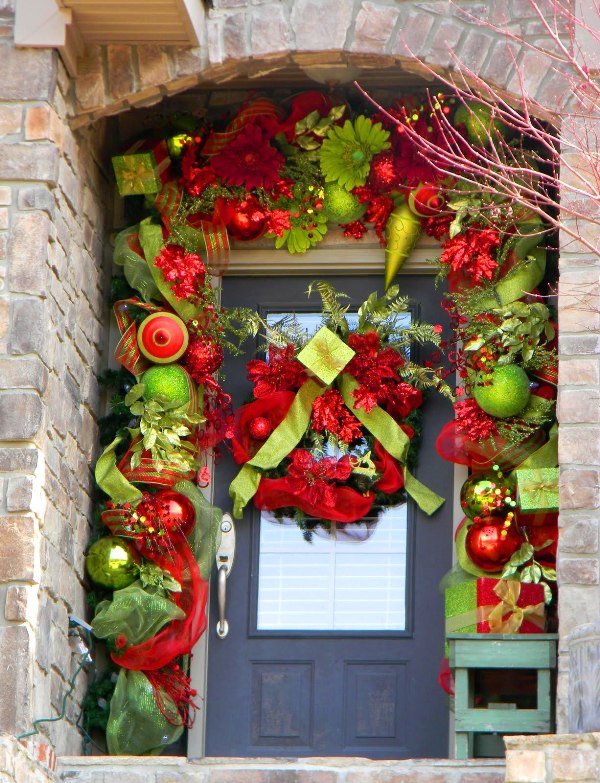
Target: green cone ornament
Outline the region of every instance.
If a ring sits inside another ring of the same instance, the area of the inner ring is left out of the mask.
[[[530,382],[527,373],[520,367],[514,364],[496,366],[491,375],[479,376],[477,384],[474,388],[473,395],[478,405],[487,413],[498,418],[505,418],[517,415],[523,411],[528,403],[530,395]]]
[[[410,255],[420,237],[422,230],[420,218],[411,210],[407,203],[403,203],[392,211],[386,224],[385,233],[386,244],[385,257],[385,288],[387,291],[406,260]]]
[[[138,575],[138,565],[140,558],[137,552],[129,542],[120,537],[109,535],[101,538],[92,544],[88,552],[85,563],[87,572],[91,580],[98,586],[112,590],[119,590],[128,586],[134,582]]]

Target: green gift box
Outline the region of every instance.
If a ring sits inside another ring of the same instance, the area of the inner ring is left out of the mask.
[[[166,141],[142,140],[137,142],[123,154],[112,157],[112,161],[118,188],[121,196],[153,194],[159,192],[163,184],[171,177],[171,163],[168,153]]]
[[[319,329],[298,355],[297,359],[320,380],[326,384],[331,384],[353,357],[356,353],[342,339],[325,326]]]
[[[518,504],[521,511],[526,514],[543,511],[557,511],[559,507],[559,489],[558,485],[559,475],[559,468],[552,468],[524,469],[514,471],[513,475],[516,482]]]

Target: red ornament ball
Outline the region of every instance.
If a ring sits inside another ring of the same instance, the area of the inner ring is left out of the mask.
[[[158,528],[164,530],[169,537],[178,536],[188,536],[194,528],[196,518],[195,509],[188,497],[172,489],[166,489],[158,492],[146,501],[142,501],[136,508],[137,516],[145,516]]]
[[[228,207],[225,211],[224,218],[225,224],[229,234],[233,239],[241,241],[251,241],[259,238],[265,231],[267,227],[267,215],[260,203],[254,196],[250,196],[242,200],[237,200],[229,203]]]
[[[187,348],[189,338],[187,329],[183,321],[174,314],[166,312],[157,312],[144,319],[138,328],[137,337],[138,345],[141,352],[147,359],[157,364],[165,364],[175,362],[183,355]]]
[[[258,416],[251,421],[249,425],[249,432],[252,438],[256,440],[266,440],[272,431],[272,426],[270,421],[266,417]]]
[[[409,192],[407,203],[412,212],[421,217],[430,217],[437,214],[443,209],[445,202],[443,197],[440,193],[440,189],[436,184],[428,183],[421,183]]]
[[[485,517],[478,523],[472,525],[467,533],[465,543],[466,553],[475,566],[487,572],[499,572],[525,541],[524,537],[518,531],[511,516],[507,515],[505,520],[494,517]]]

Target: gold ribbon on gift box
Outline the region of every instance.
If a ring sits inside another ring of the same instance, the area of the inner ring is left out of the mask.
[[[524,620],[527,620],[543,631],[545,624],[544,601],[522,607],[517,605],[521,590],[521,583],[515,580],[500,579],[493,589],[500,600],[499,604],[479,606],[468,612],[453,616],[446,619],[446,633],[452,633],[457,632],[462,628],[488,621],[490,633],[505,634],[518,634]]]

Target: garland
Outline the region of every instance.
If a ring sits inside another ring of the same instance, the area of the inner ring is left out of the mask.
[[[455,417],[438,437],[437,449],[444,458],[470,466],[473,474],[461,493],[466,517],[456,539],[462,576],[496,575],[546,584],[554,578],[556,458],[553,380],[556,368],[555,333],[549,308],[543,302],[546,257],[540,243],[545,230],[538,218],[483,187],[476,194],[463,187],[459,172],[440,174],[410,139],[416,133],[440,148],[462,138],[466,149],[510,133],[484,109],[443,95],[408,98],[371,117],[316,91],[292,97],[286,110],[263,97],[247,103],[222,128],[191,120],[178,133],[160,132],[112,159],[119,191],[138,205],[139,221],[116,236],[114,262],[124,270],[113,310],[122,336],[115,355],[124,370],[108,379],[114,388],[113,413],[104,421],[105,450],[96,464],[96,480],[105,497],[99,511],[105,532],[88,550],[87,571],[99,593],[93,625],[95,636],[104,639],[119,673],[106,718],[108,751],[117,754],[155,753],[179,737],[194,715],[194,694],[186,673],[190,652],[204,629],[207,585],[217,543],[220,512],[207,504],[200,490],[211,481],[204,457],[227,435],[240,471],[231,488],[237,515],[248,501],[277,514],[292,516],[308,531],[317,519],[343,524],[410,495],[430,514],[442,501],[413,478],[408,469],[415,450],[413,435],[425,388],[449,393],[433,361],[417,366],[406,354],[411,341],[430,341],[446,351],[461,381],[454,404]],[[224,350],[236,350],[237,341],[256,334],[261,324],[255,312],[221,310],[212,280],[227,267],[230,239],[249,242],[263,235],[292,254],[305,252],[322,240],[333,223],[356,241],[373,229],[385,247],[385,296],[371,295],[359,310],[358,327],[349,328],[342,294],[318,283],[325,315],[324,328],[307,342],[282,329],[270,329],[268,361],[256,359],[247,366],[254,399],[234,414],[218,378]],[[398,317],[408,306],[392,282],[423,231],[442,243],[438,267],[451,292],[443,299],[453,327],[451,338],[440,341],[440,328],[418,323],[402,330]],[[509,169],[531,153],[517,137]],[[450,124],[459,132],[450,138],[444,130]]]

